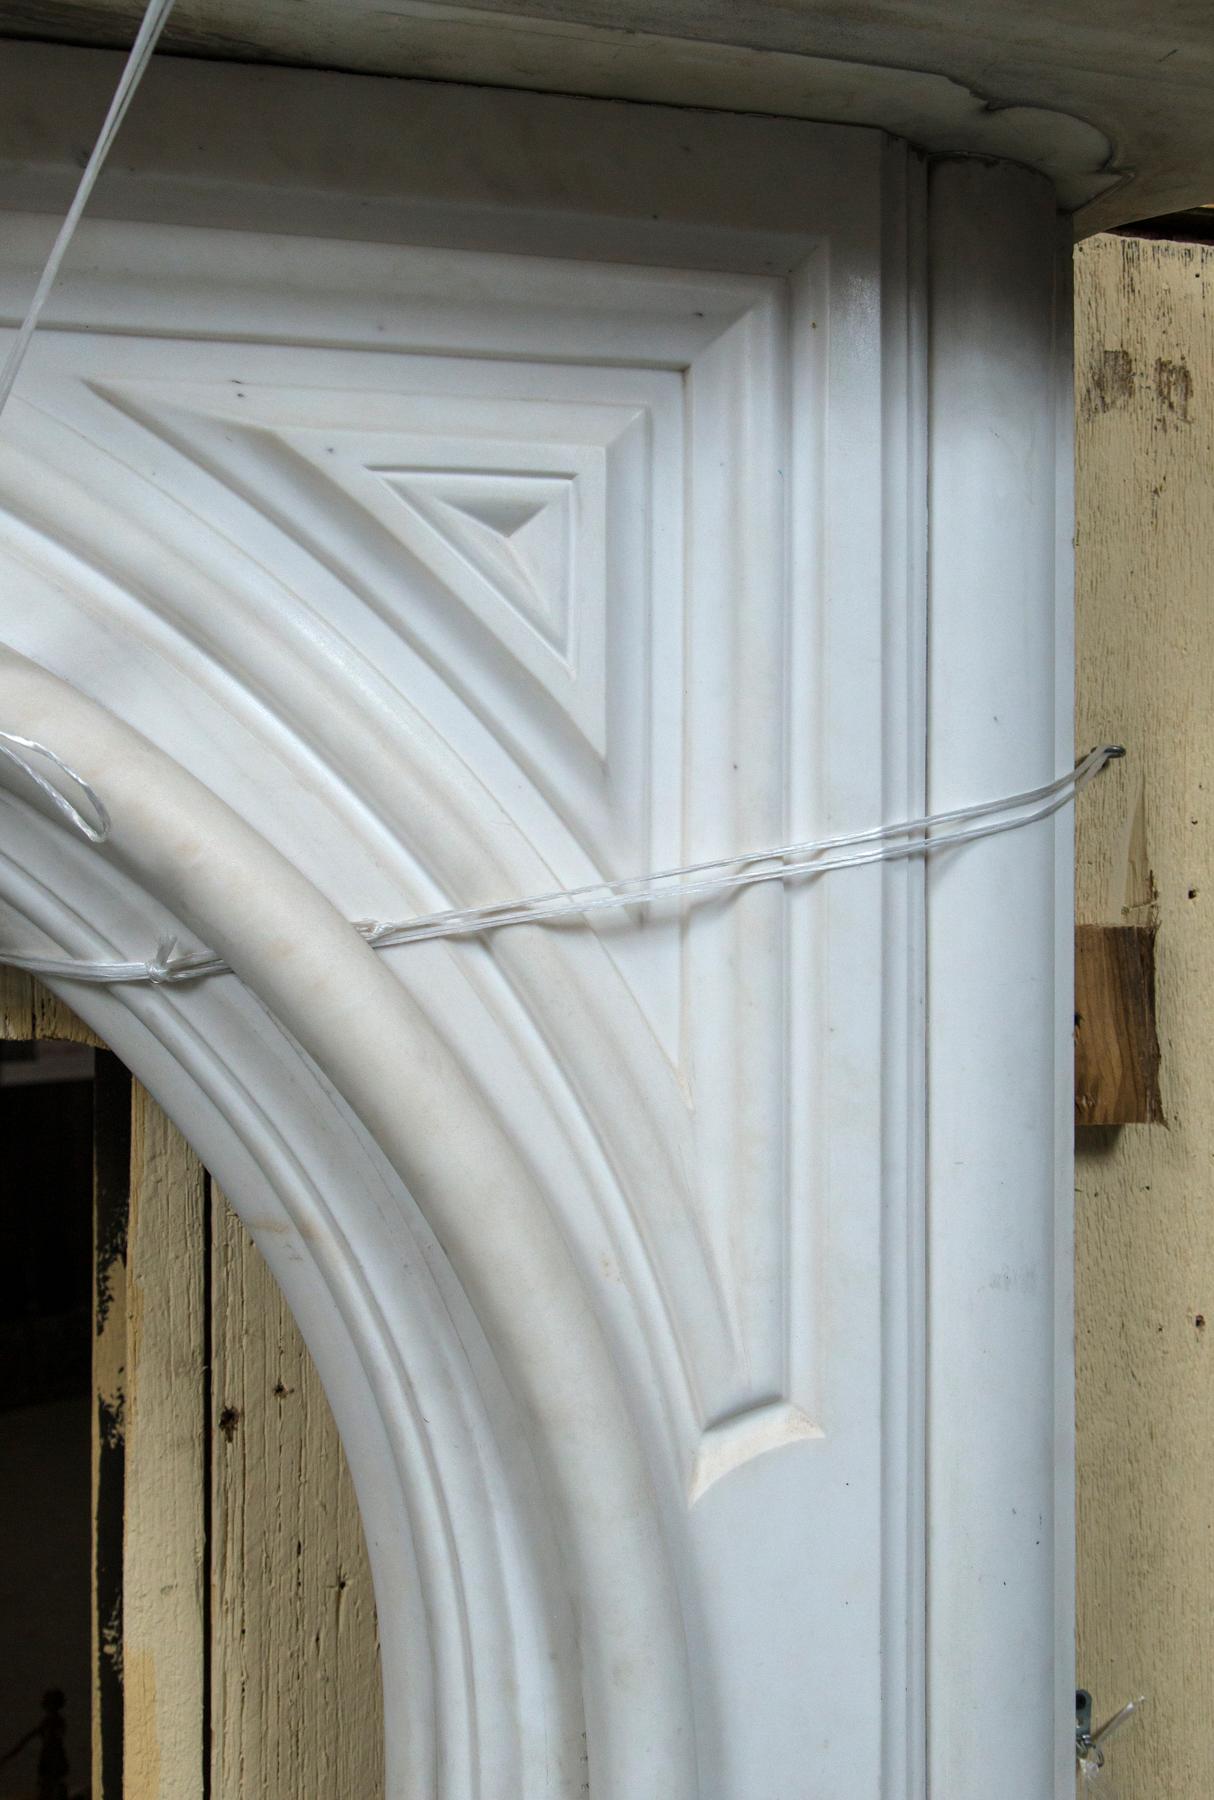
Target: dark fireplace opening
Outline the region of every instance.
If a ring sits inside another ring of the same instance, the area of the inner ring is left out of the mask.
[[[90,1792],[91,1634],[91,1489],[94,1052],[74,1043],[0,1043],[0,1452],[0,1800],[73,1800]]]

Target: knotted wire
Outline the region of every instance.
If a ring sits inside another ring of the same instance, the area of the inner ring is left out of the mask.
[[[1063,776],[1032,789],[858,832],[792,843],[498,903],[443,910],[403,920],[357,920],[351,926],[372,949],[381,951],[423,941],[488,934],[511,926],[577,920],[602,911],[668,902],[681,905],[762,883],[812,878],[829,872],[936,854],[1046,820],[1068,805],[1113,760],[1126,754],[1120,745],[1095,747]],[[98,984],[177,984],[229,971],[229,964],[207,949],[183,947],[174,935],[162,939],[152,957],[129,962],[54,958],[0,947],[0,961],[41,976]],[[109,815],[94,789],[56,754],[36,742],[0,732],[0,754],[17,764],[53,801],[63,816],[94,844],[110,835]],[[93,825],[18,753],[21,745],[49,759],[84,795],[97,813],[98,825]]]

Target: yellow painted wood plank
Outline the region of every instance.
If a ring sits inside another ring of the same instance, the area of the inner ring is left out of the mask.
[[[33,1037],[46,1040],[66,1041],[101,1047],[104,1041],[95,1034],[75,1015],[71,1008],[35,980],[32,985]]]
[[[296,1326],[266,1265],[234,1213],[215,1196],[213,1266],[213,1486],[214,1654],[212,1790],[216,1800],[265,1795],[288,1800],[381,1800],[383,1792],[381,1682],[371,1581],[354,1493],[330,1409]]]
[[[131,1189],[126,1281],[126,1431],[123,1626],[124,1710],[124,1800],[203,1800],[206,1764],[204,1743],[205,1617],[205,1175],[195,1155],[142,1088],[135,1084],[132,1099]]]
[[[90,1031],[68,1006],[26,973],[0,963],[0,1040],[28,1040],[37,1039],[76,1042],[103,1048],[103,1040]]]
[[[93,1170],[94,1276],[92,1376],[91,1487],[92,1550],[91,1563],[91,1794],[98,1800],[122,1800],[122,1596],[124,1549],[123,1486],[127,1344],[127,1302],[126,1281],[131,1149],[131,1080],[118,1058],[103,1052],[97,1059],[94,1084]]]
[[[1077,1140],[1077,1249],[1079,1674],[1103,1713],[1145,1690],[1150,1704],[1108,1751],[1117,1792],[1137,1800],[1173,1800],[1214,1790],[1214,1274],[1214,513],[1214,248],[1102,236],[1077,251],[1078,744],[1123,741],[1129,755],[1086,794],[1079,810],[1077,894],[1081,922],[1157,925],[1157,997],[1164,1127],[1079,1132]]]
[[[32,978],[23,972],[0,963],[0,1040],[24,1041],[33,1038]]]

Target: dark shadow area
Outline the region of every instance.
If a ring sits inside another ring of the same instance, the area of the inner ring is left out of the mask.
[[[90,1761],[90,1551],[93,1052],[73,1044],[0,1044],[0,1472],[0,1758],[0,1800],[63,1800],[88,1793]]]

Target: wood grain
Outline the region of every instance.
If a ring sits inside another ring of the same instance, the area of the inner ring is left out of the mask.
[[[230,1208],[215,1196],[213,1456],[215,1690],[213,1792],[223,1800],[262,1794],[289,1800],[378,1800],[383,1793],[382,1697],[373,1595],[357,1504],[330,1409],[293,1320],[259,1252]]]
[[[1159,1084],[1159,1052],[1155,1003],[1155,925],[1085,925],[1075,928],[1075,1121],[1080,1126],[1112,1126],[1161,1123],[1163,1118]]]
[[[1077,1156],[1077,1251],[1079,1675],[1102,1715],[1144,1691],[1150,1705],[1109,1747],[1110,1783],[1131,1800],[1171,1800],[1214,1792],[1214,1311],[1214,608],[1214,252],[1210,248],[1098,237],[1077,252],[1078,586],[1078,742],[1123,741],[1129,755],[1086,794],[1079,809],[1077,887],[1081,921],[1156,924],[1162,1101],[1169,1130],[1082,1133]]]
[[[127,1345],[127,1266],[131,1149],[131,1082],[129,1073],[114,1055],[104,1051],[96,1060],[94,1083],[94,1172],[93,1195],[94,1248],[92,1473],[91,1478],[92,1556],[91,1611],[93,1687],[91,1710],[91,1793],[98,1800],[123,1800],[123,1699],[122,1672],[124,1524],[125,1413]]]
[[[32,985],[33,1038],[73,1042],[98,1047],[103,1047],[103,1040],[90,1030],[65,1003],[35,980]]]
[[[131,1175],[126,1288],[126,1438],[123,1624],[124,1718],[124,1800],[203,1800],[206,1772],[203,1728],[206,1661],[205,1363],[206,1196],[204,1171],[193,1152],[142,1087],[132,1085]]]

